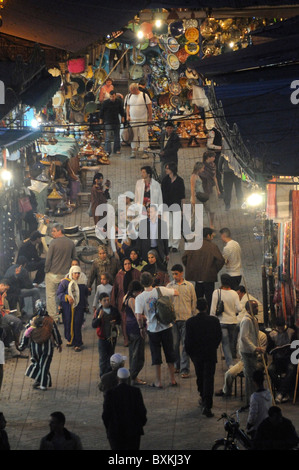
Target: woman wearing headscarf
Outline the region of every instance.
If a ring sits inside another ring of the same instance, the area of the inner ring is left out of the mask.
[[[169,276],[167,270],[167,266],[163,264],[159,261],[159,256],[156,250],[153,249],[148,252],[148,264],[147,264],[142,268],[141,272],[148,272],[152,275],[154,279],[154,283],[153,286],[166,286],[169,282],[170,281]]]
[[[113,286],[110,297],[111,299],[111,305],[117,308],[121,316],[122,320],[122,331],[124,339],[124,346],[128,346],[128,338],[126,332],[126,317],[125,312],[123,306],[123,300],[128,291],[128,288],[132,280],[140,280],[141,274],[138,270],[132,267],[132,263],[129,257],[122,260],[122,267],[117,274],[114,281]]]
[[[129,255],[130,259],[132,262],[132,267],[140,271],[144,268],[143,267],[147,265],[147,262],[142,259],[140,255],[139,250],[132,248]]]
[[[84,322],[84,314],[88,307],[88,299],[89,292],[86,284],[82,284],[78,283],[82,269],[78,266],[72,266],[67,276],[60,283],[58,287],[57,294],[62,310],[62,316],[64,327],[64,335],[67,341],[67,346],[73,347],[76,352],[81,351],[83,343],[82,338],[82,326]]]

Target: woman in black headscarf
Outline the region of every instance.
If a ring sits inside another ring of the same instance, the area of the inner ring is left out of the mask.
[[[138,249],[132,248],[130,251],[129,256],[132,263],[133,268],[134,268],[140,271],[144,268],[143,267],[147,265],[147,262],[143,260],[140,256],[140,253]]]
[[[128,290],[131,281],[136,280],[140,280],[141,274],[138,270],[132,267],[131,259],[127,257],[122,260],[122,269],[120,269],[115,278],[112,289],[110,299],[111,297],[111,305],[117,308],[121,316],[122,320],[122,330],[124,338],[124,346],[128,346],[128,340],[126,332],[125,313],[123,306],[123,300]]]
[[[148,264],[142,268],[141,272],[148,272],[152,275],[154,279],[154,283],[153,286],[166,286],[170,281],[169,276],[167,270],[167,266],[163,264],[159,261],[159,256],[156,250],[153,249],[148,252]]]

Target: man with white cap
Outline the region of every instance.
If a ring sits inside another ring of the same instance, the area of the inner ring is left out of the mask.
[[[118,369],[117,375],[118,379],[118,385],[107,392],[104,399],[102,418],[106,429],[108,439],[110,444],[111,450],[139,450],[141,437],[144,433],[143,428],[147,421],[147,411],[144,404],[142,394],[139,388],[129,385],[130,373],[128,369],[122,367]]]
[[[120,368],[124,367],[125,361],[128,358],[118,353],[114,353],[110,358],[111,371],[106,373],[102,375],[101,380],[98,386],[99,390],[103,392],[105,396],[106,392],[117,385],[118,383],[117,373]]]

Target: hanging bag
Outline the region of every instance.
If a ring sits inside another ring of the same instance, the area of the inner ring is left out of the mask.
[[[221,299],[221,291],[219,288],[218,295],[218,299],[216,309],[216,316],[221,316],[224,311],[224,303]]]

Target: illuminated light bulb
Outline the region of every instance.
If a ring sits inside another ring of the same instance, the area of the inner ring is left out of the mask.
[[[162,23],[163,22],[159,19],[158,18],[155,22],[155,26],[159,28],[161,27]]]
[[[12,178],[12,173],[9,171],[4,169],[4,170],[1,171],[1,179],[4,181],[9,182]]]
[[[263,198],[261,194],[257,193],[253,193],[247,198],[247,202],[251,207],[255,207],[261,204],[263,200]]]
[[[145,34],[141,31],[139,31],[137,32],[137,36],[139,39],[143,39],[144,35]]]
[[[36,128],[38,128],[40,124],[40,122],[36,119],[32,119],[31,122],[31,127]]]
[[[234,42],[230,42],[229,45],[230,48],[233,48],[234,46]]]

